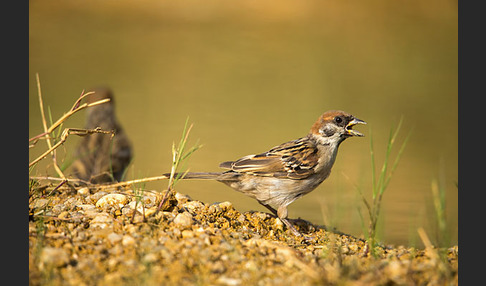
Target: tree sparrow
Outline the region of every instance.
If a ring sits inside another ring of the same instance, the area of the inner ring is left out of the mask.
[[[94,93],[86,97],[86,101],[90,103],[107,98],[111,98],[109,102],[87,108],[86,117],[85,129],[95,129],[97,126],[106,131],[114,131],[113,139],[110,135],[104,134],[93,134],[87,135],[81,139],[76,151],[76,158],[71,167],[72,173],[75,177],[95,183],[112,182],[121,180],[125,170],[129,164],[132,158],[132,149],[130,141],[121,126],[116,119],[114,107],[114,98],[110,89],[106,88],[97,88],[92,90]]]
[[[287,142],[272,148],[266,152],[255,155],[249,155],[234,161],[221,162],[220,167],[228,170],[220,173],[187,173],[183,179],[213,179],[223,183],[240,192],[256,200],[268,209],[275,215],[297,236],[302,236],[297,230],[287,219],[287,206],[299,198],[315,189],[330,175],[331,169],[335,161],[339,145],[346,139],[353,136],[364,136],[363,134],[352,129],[354,125],[367,123],[343,111],[327,111],[316,120],[307,136]]]

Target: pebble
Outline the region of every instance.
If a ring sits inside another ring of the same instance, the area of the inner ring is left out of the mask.
[[[130,214],[132,210],[134,210],[136,206],[136,208],[137,212],[142,215],[143,214],[147,217],[151,216],[157,212],[158,206],[147,207],[151,204],[147,205],[143,204],[141,202],[133,201],[132,201],[126,205],[122,210],[123,215],[124,214]]]
[[[49,202],[49,200],[45,199],[41,199],[43,198],[36,200],[33,205],[34,210],[35,209],[38,209],[46,207]]]
[[[404,267],[404,263],[394,260],[396,261],[390,261],[384,268],[385,273],[389,276],[391,280],[398,285],[405,285],[407,281],[406,279],[407,277],[408,267]]]
[[[183,204],[182,203],[182,208],[184,208],[186,209],[193,214],[197,214],[196,213],[204,208],[204,204],[202,202],[198,201],[190,201]]]
[[[69,212],[68,211],[65,211],[61,212],[58,216],[58,218],[63,219],[67,218],[69,216]]]
[[[66,205],[62,204],[57,204],[53,206],[52,210],[53,214],[59,214],[69,209],[68,208]]]
[[[104,229],[109,227],[113,225],[113,222],[114,218],[110,215],[107,213],[103,212],[98,214],[92,219],[92,220],[90,223],[90,228],[95,229]]]
[[[109,240],[111,244],[116,244],[122,240],[123,236],[119,234],[113,232],[111,233],[107,236],[108,242]]]
[[[225,277],[226,276],[221,276],[215,281],[219,284],[230,286],[236,286],[241,285],[242,282],[241,279]]]
[[[80,205],[76,205],[76,208],[80,209],[84,211],[94,210],[97,208],[94,205],[90,204],[78,204]]]
[[[54,268],[61,267],[69,263],[69,256],[66,250],[61,248],[45,247],[44,247],[41,252],[39,259],[39,268],[42,270],[48,270]]]
[[[131,246],[135,245],[136,241],[135,240],[132,236],[128,235],[124,235],[122,239],[122,245],[125,246]]]
[[[220,204],[213,204],[209,206],[208,211],[209,214],[218,214],[222,212],[222,210],[220,206],[218,205]]]
[[[100,191],[90,195],[89,194],[86,198],[87,203],[88,202],[95,203],[102,197],[108,194],[108,192],[104,191]]]
[[[68,199],[63,203],[68,209],[74,208],[78,205],[86,203],[83,201],[85,200],[80,197],[73,197]]]
[[[151,208],[152,207],[157,206],[157,198],[158,198],[156,194],[155,194],[147,193],[149,194],[145,194],[142,198],[143,205],[147,208]]]
[[[188,195],[176,192],[175,197],[179,204],[183,204],[186,203],[186,202],[191,200],[190,196],[188,196]]]
[[[153,215],[157,212],[158,207],[157,206],[153,206],[155,207],[147,208],[145,210],[145,217],[149,217]]]
[[[228,211],[228,210],[233,208],[233,204],[231,202],[225,201],[226,202],[222,202],[217,205],[224,211]]]
[[[278,230],[283,231],[284,229],[284,225],[282,221],[280,219],[276,218],[274,221],[274,227]]]
[[[260,219],[261,220],[265,220],[267,218],[267,214],[262,212],[256,212],[252,215],[255,217]]]
[[[145,255],[142,259],[143,262],[146,263],[153,263],[157,261],[158,260],[158,256],[154,253],[149,253]]]
[[[184,213],[179,213],[174,219],[173,221],[175,225],[183,229],[186,229],[190,227],[193,223],[193,216],[188,212],[182,212]]]
[[[99,209],[94,206],[95,205],[89,204],[81,204],[76,206],[80,211],[82,213],[86,216],[89,217],[94,217],[99,213]]]
[[[96,203],[96,207],[100,208],[104,208],[105,206],[109,206],[114,207],[119,209],[123,207],[128,201],[128,199],[125,195],[121,194],[107,194],[99,199]]]
[[[190,230],[184,230],[181,232],[182,238],[193,238],[194,236],[194,232]]]
[[[85,196],[90,194],[89,188],[88,187],[84,187],[77,190],[78,195],[79,194]]]

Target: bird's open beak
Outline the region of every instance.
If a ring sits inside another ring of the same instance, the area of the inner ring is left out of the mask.
[[[366,122],[362,120],[355,118],[347,124],[345,128],[347,132],[347,135],[354,136],[362,137],[365,136],[361,133],[352,129],[353,126],[357,124],[366,124]]]

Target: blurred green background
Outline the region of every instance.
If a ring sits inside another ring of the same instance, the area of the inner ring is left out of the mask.
[[[370,137],[372,133],[378,168],[382,164],[389,133],[403,115],[403,124],[398,143],[411,131],[412,135],[384,197],[379,229],[379,238],[391,244],[422,245],[415,229],[423,226],[432,240],[436,239],[437,231],[430,183],[436,178],[446,192],[446,217],[451,244],[457,243],[458,211],[457,201],[458,167],[458,30],[457,1],[385,1],[135,1],[29,1],[29,138],[42,132],[35,75],[39,74],[45,108],[49,108],[55,120],[69,109],[83,90],[102,85],[114,90],[118,118],[133,142],[135,156],[126,179],[156,176],[169,171],[171,163],[171,144],[179,140],[187,116],[194,125],[189,144],[200,142],[204,146],[189,159],[190,171],[217,171],[220,162],[267,150],[276,145],[305,135],[319,115],[329,109],[342,109],[369,123],[357,128],[368,137],[349,139],[342,144],[331,176],[319,188],[289,206],[289,217],[306,219],[314,223],[327,225],[357,236],[363,236],[359,209],[366,220],[365,208],[355,187],[360,186],[370,199],[371,193]],[[184,181],[177,185],[177,190],[205,203],[231,201],[239,211],[266,210],[255,201],[215,181]],[[30,175],[55,175],[50,159],[44,159]],[[79,138],[72,136],[59,152],[60,159],[68,160]],[[67,121],[63,127],[84,127],[84,112],[80,112]],[[40,142],[29,151],[30,161],[46,149],[45,142]],[[144,185],[148,189],[164,190],[168,184],[165,180]]]

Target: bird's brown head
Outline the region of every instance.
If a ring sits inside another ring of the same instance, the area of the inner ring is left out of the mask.
[[[349,137],[356,136],[360,137],[365,136],[352,128],[357,124],[366,124],[366,122],[357,118],[350,114],[343,111],[335,110],[331,110],[333,111],[328,111],[321,115],[311,128],[311,134],[317,136],[331,139],[332,138],[341,141]]]
[[[86,102],[88,103],[92,103],[100,100],[109,98],[111,100],[109,101],[111,105],[114,105],[114,100],[112,90],[106,87],[96,87],[98,88],[94,88],[87,90],[92,93],[86,97]]]
[[[109,88],[103,87],[99,87],[97,88],[89,89],[90,94],[86,97],[86,103],[92,104],[101,100],[106,99],[110,99],[110,101],[99,104],[91,106],[86,110],[86,121],[85,128],[90,129],[100,127],[104,130],[111,130],[115,129],[120,130],[121,128],[116,122],[114,101],[114,97],[112,92]]]

